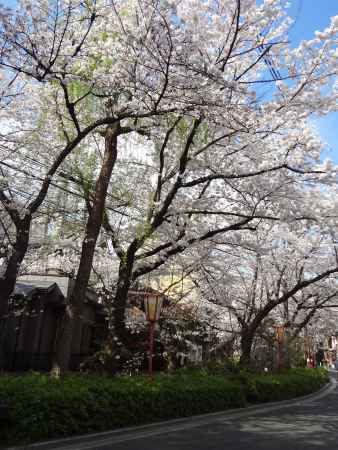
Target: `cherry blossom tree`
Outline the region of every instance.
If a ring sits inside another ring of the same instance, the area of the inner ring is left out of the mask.
[[[220,262],[201,265],[201,276],[199,280],[199,286],[204,288],[203,292],[207,297],[226,309],[228,314],[238,323],[237,332],[239,336],[241,348],[241,364],[250,365],[253,344],[263,324],[271,328],[274,336],[274,326],[281,325],[289,330],[290,342],[295,339],[308,323],[325,307],[336,302],[338,292],[335,278],[337,271],[336,244],[332,243],[331,234],[315,225],[308,223],[305,229],[297,224],[292,226],[278,225],[272,226],[267,230],[256,233],[250,240],[242,241],[237,251],[234,243],[229,243],[227,247],[219,243],[212,255]],[[231,257],[222,256],[223,252]]]
[[[300,200],[307,194],[299,188],[299,183],[329,182],[333,180],[332,167],[318,164],[322,144],[311,131],[307,121],[311,114],[324,114],[337,108],[336,55],[337,18],[333,18],[329,27],[312,40],[293,50],[287,43],[288,19],[283,1],[267,0],[260,5],[248,0],[170,2],[134,1],[124,2],[89,2],[84,5],[71,2],[22,2],[22,10],[14,14],[2,10],[0,65],[23,93],[10,101],[3,113],[14,120],[3,139],[8,173],[6,180],[13,182],[14,173],[22,173],[22,157],[33,142],[48,162],[44,174],[32,193],[28,205],[17,204],[10,199],[10,184],[5,184],[0,199],[5,211],[16,227],[22,223],[24,240],[13,264],[12,275],[2,277],[9,293],[13,288],[18,270],[27,249],[32,218],[45,200],[53,180],[77,148],[91,146],[97,135],[101,136],[104,155],[95,184],[90,192],[84,192],[88,213],[74,293],[67,308],[57,359],[57,366],[67,367],[73,323],[80,314],[102,223],[120,265],[116,279],[115,315],[116,333],[124,340],[124,314],[128,290],[133,281],[165,265],[167,260],[191,249],[204,249],[214,237],[246,229],[255,232],[261,221],[299,218],[307,214]],[[117,213],[104,209],[108,192],[125,183],[126,176],[131,182],[131,189],[125,186],[123,193],[133,199]],[[119,154],[125,140],[142,140],[132,145],[144,155],[141,166],[131,154],[130,163],[120,163]],[[28,98],[32,110],[41,108],[40,121],[35,114],[27,115],[27,125],[32,134],[19,126],[18,103],[21,116],[26,115]],[[17,131],[21,143],[8,144],[7,136]],[[271,86],[274,93],[267,94],[265,86]],[[116,175],[110,184],[113,168]],[[54,156],[51,165],[50,147]]]
[[[291,206],[290,199],[300,193],[284,188],[289,184],[295,183],[295,175],[307,182],[314,182],[325,177],[324,173],[316,178],[311,167],[311,160],[317,160],[321,145],[309,128],[306,121],[309,114],[320,110],[324,106],[303,104],[298,121],[300,128],[292,131],[292,124],[297,114],[292,103],[296,100],[302,103],[307,95],[315,89],[316,80],[309,76],[296,90],[294,84],[289,86],[278,83],[278,90],[273,101],[262,102],[262,109],[239,107],[240,123],[233,116],[233,111],[224,113],[207,103],[201,110],[202,115],[190,117],[174,116],[161,127],[149,126],[154,131],[148,135],[155,143],[143,144],[155,146],[155,172],[153,163],[143,173],[139,168],[136,176],[139,193],[135,194],[138,214],[136,221],[118,220],[118,231],[105,220],[105,228],[112,237],[111,242],[121,262],[117,284],[115,311],[116,317],[116,332],[123,340],[124,328],[124,314],[128,290],[131,282],[165,264],[167,259],[185,251],[187,247],[203,243],[217,234],[242,228],[255,219],[274,219],[281,218],[280,210],[290,211],[290,215],[294,217],[294,211],[304,209],[296,202]],[[214,210],[199,206],[211,201],[208,192],[218,190],[222,199]],[[140,177],[157,180],[152,192],[146,189],[146,195],[140,188]],[[251,91],[239,92],[235,90],[231,102],[235,111],[243,93],[246,98]],[[245,74],[253,76],[252,83],[257,82],[257,62]],[[256,199],[252,193],[254,176],[260,182]],[[280,171],[282,175],[272,182],[270,177],[264,175]],[[136,254],[151,240],[151,249],[144,253]],[[327,110],[334,106],[327,96],[324,100]],[[199,235],[196,229],[202,224],[208,231]],[[227,208],[225,198],[233,201],[229,212],[223,210]],[[265,159],[269,149],[273,150],[273,160]],[[276,121],[276,128],[266,125],[273,117]],[[174,155],[169,155],[169,149],[178,149],[175,163]],[[223,182],[228,182],[228,193],[224,193]],[[269,216],[265,214],[268,208],[277,214]],[[321,72],[322,81],[332,77]],[[223,217],[234,218],[233,222],[225,222]],[[252,148],[259,143],[260,148],[253,153]],[[320,167],[316,172],[324,172],[328,168]],[[150,197],[150,206],[142,201]],[[130,172],[123,172],[122,177],[130,176]],[[195,209],[189,209],[190,203],[194,203]],[[127,230],[127,236],[122,234],[123,228]],[[204,216],[205,220],[194,220]],[[135,217],[133,212],[126,215]],[[129,243],[124,239],[129,235]],[[256,212],[260,205],[261,212]],[[306,64],[302,61],[304,71]],[[205,203],[204,196],[209,197]],[[268,202],[272,196],[274,201]],[[182,195],[184,188],[187,193]]]

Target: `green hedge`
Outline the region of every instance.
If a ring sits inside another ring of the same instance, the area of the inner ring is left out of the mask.
[[[245,398],[251,403],[258,403],[291,399],[295,397],[310,394],[320,389],[329,379],[327,371],[323,369],[296,368],[274,376],[274,374],[258,375],[241,372],[237,378],[243,385],[245,389]]]
[[[206,371],[182,371],[174,375],[157,375],[151,383],[146,377],[135,377],[107,378],[78,375],[69,376],[62,380],[54,380],[45,375],[33,374],[22,376],[0,376],[0,399],[6,401],[10,406],[10,418],[8,423],[0,422],[0,442],[28,442],[81,433],[91,432],[173,418],[205,413],[243,406],[248,402],[279,400],[309,393],[319,389],[327,380],[327,374],[324,370],[296,369],[280,375],[257,375],[245,373],[230,376],[212,375]]]
[[[95,431],[177,417],[181,417],[245,405],[244,393],[241,386],[224,378],[212,376],[156,376],[152,383],[144,377],[107,378],[76,376],[70,376],[61,381],[51,379],[42,375],[29,375],[20,377],[0,377],[0,398],[7,401],[11,406],[11,417],[10,424],[5,426],[2,435],[6,432],[7,436],[14,435],[17,439],[34,441],[54,437]]]

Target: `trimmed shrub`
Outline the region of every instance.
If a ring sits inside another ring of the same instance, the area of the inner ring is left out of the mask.
[[[10,417],[8,423],[0,422],[0,443],[29,442],[81,433],[100,431],[126,426],[217,411],[244,406],[248,402],[262,402],[285,399],[310,393],[320,388],[328,380],[326,371],[317,369],[294,369],[278,375],[259,375],[243,372],[226,376],[209,374],[207,370],[189,370],[179,370],[175,375],[156,375],[153,381],[145,377],[118,377],[114,378],[79,375],[70,375],[61,380],[56,380],[40,374],[30,374],[23,376],[0,376],[0,398],[10,406]]]
[[[13,436],[19,441],[33,441],[47,439],[53,437],[104,430],[123,426],[140,424],[153,421],[204,413],[245,405],[245,396],[241,386],[224,378],[195,373],[195,374],[180,374],[176,376],[156,376],[152,382],[146,377],[132,377],[110,378],[87,376],[68,376],[61,380],[54,380],[45,375],[32,374],[18,377],[6,376],[0,378],[0,398],[10,405],[10,422],[3,425],[0,434],[1,438]]]
[[[298,368],[275,374],[270,374],[258,375],[245,372],[241,372],[238,378],[245,388],[245,395],[248,401],[252,403],[258,403],[291,399],[295,397],[309,394],[318,390],[329,380],[327,370],[319,369]]]

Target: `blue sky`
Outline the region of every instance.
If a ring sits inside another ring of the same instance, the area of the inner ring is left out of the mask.
[[[291,0],[290,15],[295,18],[295,22],[290,32],[290,40],[294,46],[298,45],[301,40],[312,38],[315,31],[324,29],[330,24],[330,17],[338,15],[338,0]],[[314,125],[324,141],[327,143],[328,150],[325,154],[338,163],[338,113],[332,113],[325,117],[317,118],[313,120]]]
[[[330,21],[330,17],[338,15],[338,0],[290,0],[290,15],[296,20],[290,31],[290,40],[293,46],[298,45],[301,40],[312,38],[316,30],[321,30],[328,26]],[[314,119],[313,123],[324,141],[327,143],[327,150],[326,154],[338,164],[338,113],[332,113],[328,116]],[[3,0],[2,3],[9,6],[15,5],[16,0]]]

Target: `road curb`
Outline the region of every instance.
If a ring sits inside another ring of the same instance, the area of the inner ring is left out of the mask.
[[[299,406],[310,401],[316,401],[330,394],[337,386],[337,381],[331,377],[329,382],[318,391],[314,393],[288,400],[273,402],[216,412],[200,415],[174,419],[137,426],[122,428],[104,432],[87,434],[61,439],[46,441],[24,446],[7,448],[7,450],[85,450],[94,449],[98,446],[106,445],[148,437],[196,427],[207,424],[212,422],[230,418],[233,420],[259,413],[269,412],[278,409],[283,409],[292,406]]]

